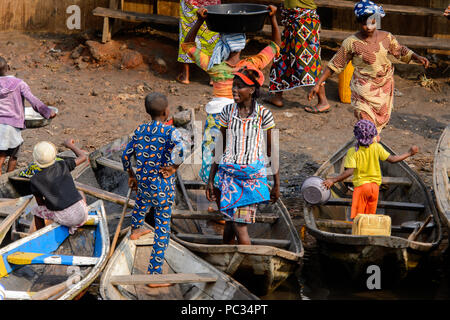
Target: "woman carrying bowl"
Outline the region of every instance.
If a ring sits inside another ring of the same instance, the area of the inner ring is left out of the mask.
[[[279,46],[281,42],[281,37],[275,14],[277,9],[276,7],[271,5],[269,14],[272,26],[272,42],[256,55],[242,59],[240,55],[246,44],[246,39],[245,34],[221,34],[220,38],[211,56],[206,54],[201,49],[197,47],[194,40],[207,15],[207,9],[201,8],[197,11],[198,19],[186,37],[182,47],[189,55],[193,59],[197,65],[208,73],[213,83],[213,91],[214,97],[205,107],[207,115],[202,146],[202,166],[199,175],[206,184],[210,175],[210,171],[216,139],[220,134],[219,116],[225,106],[234,103],[232,89],[233,85],[234,73],[240,69],[246,66],[253,69],[262,70],[279,54]],[[218,184],[217,177],[214,185]]]
[[[316,11],[317,6],[313,0],[285,0],[281,13],[282,23],[285,27],[282,37],[279,57],[275,59],[270,72],[270,82],[269,91],[271,95],[268,102],[278,107],[283,107],[283,92],[299,87],[314,86],[318,80],[322,70],[321,63],[321,53],[319,33],[321,24],[319,17]],[[328,112],[330,107],[325,94],[325,88],[323,85],[318,92],[318,102],[316,106],[306,107],[305,111],[315,113]]]
[[[177,77],[177,81],[185,84],[189,84],[189,74],[190,64],[195,63],[181,46],[184,41],[186,36],[189,31],[197,21],[197,15],[196,13],[199,8],[209,5],[217,5],[222,2],[219,0],[180,0],[180,9],[179,42],[180,44],[178,58],[178,62],[182,62],[182,71]],[[201,33],[196,36],[196,42],[200,44],[202,52],[208,55],[211,55],[216,44],[219,38],[219,34],[208,29],[205,23],[201,27]]]

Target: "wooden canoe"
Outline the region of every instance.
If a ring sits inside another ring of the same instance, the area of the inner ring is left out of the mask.
[[[450,228],[450,180],[449,182],[450,174],[450,124],[444,130],[439,140],[435,151],[433,173],[433,186],[436,198],[437,207],[443,221],[447,228]]]
[[[178,184],[176,205],[172,215],[172,233],[171,237],[220,270],[228,274],[243,284],[251,291],[259,296],[265,295],[276,289],[281,283],[302,266],[304,250],[298,234],[294,227],[288,211],[281,200],[272,205],[260,206],[261,211],[257,216],[257,222],[249,227],[249,233],[252,239],[253,245],[226,245],[222,244],[223,225],[216,223],[222,216],[218,213],[211,213],[206,210],[207,206],[203,183],[198,179],[198,170],[201,164],[190,164],[201,158],[197,153],[192,153],[178,171]],[[102,189],[122,195],[126,194],[127,184],[127,175],[123,170],[120,158],[124,147],[129,140],[129,136],[124,136],[103,147],[90,155],[90,163],[94,170],[98,182]]]
[[[351,177],[343,182],[335,184],[332,188],[332,198],[324,205],[311,206],[305,205],[304,210],[305,220],[308,232],[316,238],[321,255],[332,261],[343,265],[351,277],[355,280],[362,275],[367,277],[366,268],[371,265],[378,265],[382,272],[395,273],[397,279],[402,279],[413,269],[420,265],[431,252],[436,252],[442,238],[441,222],[432,198],[425,185],[418,175],[404,161],[394,164],[380,161],[383,179],[380,191],[377,213],[391,216],[391,236],[362,236],[352,235],[352,224],[350,220],[350,214],[352,191]],[[335,154],[318,169],[315,175],[324,178],[335,176],[344,170],[344,160],[348,149],[355,145],[355,140],[351,140],[340,148]],[[415,240],[408,239],[419,223],[423,223],[431,214],[432,220]],[[388,152],[395,154],[386,144],[381,143]]]
[[[153,233],[147,234],[136,240],[129,240],[129,232],[118,246],[103,272],[100,283],[100,294],[104,300],[257,300],[258,298],[237,281],[203,260],[175,241],[171,240],[165,254],[165,259],[162,275],[150,275],[146,274],[153,242]],[[150,288],[145,285],[149,283],[174,283],[172,287],[158,288]],[[149,225],[145,224],[145,228],[153,230]]]
[[[110,246],[108,230],[103,201],[99,200],[89,206],[89,219],[85,225],[77,229],[75,233],[71,235],[67,227],[54,223],[35,232],[0,249],[0,282],[6,289],[6,299],[49,299],[68,300],[73,299],[83,293],[98,276],[106,264]]]

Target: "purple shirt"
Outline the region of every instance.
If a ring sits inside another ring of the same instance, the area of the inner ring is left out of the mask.
[[[2,76],[0,79],[0,124],[6,124],[21,129],[25,128],[25,121],[24,102],[23,98],[29,102],[34,110],[40,113],[45,118],[49,120],[52,110],[32,94],[30,88],[23,80],[10,76]]]

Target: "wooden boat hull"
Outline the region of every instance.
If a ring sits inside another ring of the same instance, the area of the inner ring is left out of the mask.
[[[148,264],[149,255],[151,248],[151,244],[140,244],[140,240],[133,241],[129,239],[129,232],[123,239],[111,258],[105,269],[101,278],[100,287],[100,293],[103,299],[108,300],[139,300],[143,299],[158,300],[176,299],[195,300],[255,300],[259,299],[238,282],[195,255],[187,249],[175,241],[170,241],[169,245],[165,253],[165,266],[170,269],[169,273],[189,273],[194,274],[203,273],[207,273],[217,278],[215,282],[205,283],[200,282],[194,283],[181,283],[169,288],[159,289],[150,289],[143,285],[113,285],[111,279],[115,276],[125,276],[140,273],[144,273]],[[146,228],[153,230],[150,226],[146,225]]]
[[[437,207],[442,220],[448,229],[450,226],[450,184],[449,180],[450,170],[450,124],[444,130],[439,140],[435,151],[433,171],[433,186],[436,198]]]
[[[386,162],[380,162],[383,176],[377,213],[388,215],[392,218],[392,231],[391,236],[360,236],[351,234],[351,225],[349,221],[351,202],[351,182],[337,183],[332,189],[333,196],[327,204],[316,206],[305,205],[304,210],[305,221],[308,232],[316,238],[320,253],[326,258],[345,266],[350,276],[355,279],[366,273],[368,265],[378,265],[382,270],[394,273],[400,279],[406,277],[409,271],[413,270],[426,261],[427,257],[438,249],[442,239],[442,233],[441,222],[430,194],[423,182],[415,172],[404,162],[393,164]],[[343,162],[348,148],[354,145],[355,141],[351,140],[342,147],[326,162],[318,169],[315,175],[325,178],[338,174],[343,170]],[[410,228],[414,223],[424,221],[429,214],[433,217],[432,221],[421,235],[414,241],[408,238],[415,228]],[[389,147],[383,144],[386,150],[392,154],[395,154]]]
[[[262,238],[264,245],[254,244],[250,246],[232,245],[223,245],[221,241],[222,231],[218,224],[211,228],[212,221],[206,221],[200,218],[194,219],[192,214],[204,213],[201,202],[206,201],[204,190],[194,190],[198,187],[202,188],[198,175],[198,164],[194,164],[194,159],[201,159],[198,153],[194,151],[179,169],[177,197],[175,209],[172,215],[172,233],[171,237],[219,269],[232,276],[237,278],[254,293],[259,296],[268,294],[274,290],[290,275],[301,268],[304,252],[301,241],[288,212],[280,199],[276,204],[264,206],[264,212],[271,214],[272,221],[256,223],[248,228],[251,238]],[[120,157],[123,149],[130,138],[126,136],[116,140],[93,153],[90,157],[90,162],[98,182],[102,189],[124,195],[127,188],[127,175],[121,168]],[[204,235],[213,237],[213,243],[200,243],[203,241],[188,240],[182,237],[182,233],[190,235],[203,234],[196,228],[204,224]],[[189,196],[195,197],[194,209],[189,211],[185,216],[191,213],[192,217],[181,218],[175,213],[189,210],[185,197],[185,190]],[[189,180],[191,184],[196,185],[192,190],[189,186],[181,188],[180,180]],[[277,246],[271,245],[271,239],[281,245]]]
[[[78,229],[74,234],[70,235],[67,227],[54,223],[0,249],[0,277],[0,282],[7,290],[17,294],[12,296],[18,299],[32,299],[34,295],[29,292],[38,292],[52,286],[66,282],[74,276],[80,276],[79,281],[68,285],[56,298],[60,300],[68,300],[73,299],[82,294],[98,276],[106,264],[109,251],[109,236],[103,201],[98,201],[89,206],[91,214],[86,224]],[[26,252],[25,259],[19,260],[11,258],[18,253],[20,257],[20,252]],[[42,257],[46,259],[38,259]]]

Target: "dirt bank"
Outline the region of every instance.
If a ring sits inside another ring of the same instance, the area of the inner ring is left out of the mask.
[[[146,117],[143,108],[143,99],[148,92],[159,91],[168,94],[172,110],[180,106],[196,109],[196,119],[205,119],[203,107],[212,96],[212,89],[208,84],[208,75],[196,68],[192,68],[191,84],[184,85],[174,81],[179,69],[176,59],[178,42],[163,37],[131,34],[116,37],[108,46],[100,46],[97,39],[89,36],[61,37],[12,33],[0,33],[0,41],[4,44],[0,50],[0,55],[6,57],[12,68],[11,73],[25,80],[30,86],[34,94],[46,103],[59,108],[60,113],[48,127],[24,130],[23,135],[25,141],[18,164],[25,165],[30,161],[32,146],[40,140],[51,140],[60,146],[64,139],[72,136],[86,151],[92,151],[104,144],[135,129]],[[332,107],[330,113],[317,115],[307,113],[302,109],[310,103],[306,100],[307,91],[302,89],[291,90],[285,94],[286,106],[280,109],[267,105],[273,112],[280,134],[281,176],[282,191],[287,205],[294,217],[298,217],[302,208],[298,197],[301,184],[306,177],[310,175],[334,152],[351,137],[354,120],[351,106],[339,102],[336,75],[326,83],[327,95]],[[396,151],[403,152],[412,144],[420,146],[420,153],[407,161],[417,170],[428,186],[432,186],[432,168],[434,149],[441,132],[450,119],[449,100],[449,78],[434,77],[435,90],[421,86],[420,81],[402,78],[396,75],[396,87],[402,95],[395,98],[395,106],[390,123],[382,134],[382,139]],[[243,55],[255,53],[264,46],[262,42],[251,41]],[[329,59],[332,52],[323,50],[324,62]],[[266,95],[268,79],[263,90]]]

